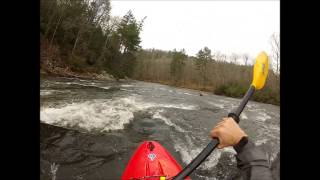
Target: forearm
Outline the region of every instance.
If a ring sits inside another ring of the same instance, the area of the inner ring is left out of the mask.
[[[246,143],[245,140],[241,140],[241,141],[238,145],[234,146],[234,148],[237,153],[236,157],[237,161],[238,168],[240,169],[242,176],[245,180],[272,180],[272,177],[268,160],[265,153],[257,147],[249,140]]]

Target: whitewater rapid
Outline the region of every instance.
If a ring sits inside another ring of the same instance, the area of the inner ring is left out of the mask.
[[[40,122],[65,129],[70,132],[77,131],[85,134],[80,137],[85,136],[91,139],[88,145],[95,144],[99,148],[88,151],[84,146],[75,142],[65,147],[64,143],[55,145],[52,150],[42,149],[45,155],[41,155],[44,162],[48,161],[48,175],[58,179],[70,179],[69,174],[96,179],[101,172],[97,170],[97,166],[102,169],[108,168],[103,176],[118,179],[123,169],[117,169],[113,167],[124,167],[135,147],[144,140],[156,140],[163,144],[183,166],[189,163],[210,141],[209,135],[210,129],[223,117],[239,105],[240,99],[229,98],[206,93],[201,97],[199,91],[175,88],[157,84],[134,81],[121,83],[60,78],[42,80],[40,93],[41,99]],[[240,125],[249,135],[256,145],[261,146],[266,149],[270,162],[274,161],[280,151],[279,143],[280,139],[279,119],[280,119],[279,107],[250,101],[240,117],[241,119]],[[234,177],[237,171],[236,165],[235,152],[232,148],[216,149],[201,166],[194,173],[194,179],[211,179],[215,177],[219,179]],[[86,175],[63,166],[64,157],[61,161],[57,166],[57,157],[62,157],[71,152],[70,158],[75,159],[82,157],[81,161],[77,160],[71,167],[82,167],[81,162],[91,161],[87,153],[96,153],[94,152],[108,151],[102,154],[114,153],[117,158],[103,161],[97,160],[100,165],[88,166],[91,172]],[[66,138],[72,142],[76,139],[72,136],[80,136],[68,133],[60,137],[62,142]],[[106,138],[103,142],[99,141],[101,136]],[[64,150],[55,150],[56,146]],[[65,172],[59,177],[59,172]],[[100,144],[107,143],[107,147]],[[78,153],[73,154],[76,148]],[[118,143],[112,141],[116,138]],[[121,151],[120,146],[126,151]],[[57,136],[53,131],[53,137]]]

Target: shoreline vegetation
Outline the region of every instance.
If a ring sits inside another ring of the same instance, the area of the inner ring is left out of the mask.
[[[199,51],[196,57],[186,55],[184,50],[176,51],[177,50],[169,51],[158,50],[152,49],[142,50],[136,53],[137,61],[133,76],[133,79],[150,82],[154,82],[172,86],[198,90],[214,93],[214,94],[237,98],[242,98],[249,87],[253,76],[253,65],[241,65],[234,62],[227,62],[225,59],[226,55],[217,52],[212,55],[210,48],[205,47]],[[271,68],[268,73],[268,76],[265,87],[261,90],[257,91],[252,98],[254,101],[276,105],[280,105],[280,77]]]
[[[242,98],[248,87],[243,87],[241,91],[237,93],[229,91],[228,88],[241,88],[236,85],[234,86],[236,87],[228,86],[222,86],[214,91],[211,90],[213,89],[207,88],[207,89],[194,85],[174,85],[172,82],[168,81],[164,81],[144,80],[140,80],[141,81],[153,83],[157,83],[170,86],[173,87],[182,88],[201,91],[223,96],[237,98]],[[124,79],[117,79],[112,76],[112,75],[105,73],[101,74],[91,73],[81,73],[63,70],[59,72],[48,72],[42,69],[40,69],[40,77],[59,77],[76,78],[92,80],[100,80],[117,81],[121,81]],[[279,106],[280,104],[281,103],[276,100],[272,100],[264,99],[261,100],[261,95],[257,97],[253,96],[252,101],[253,101],[270,104],[277,105]],[[140,79],[131,79],[134,80],[138,80]],[[126,81],[129,78],[125,78]]]
[[[154,49],[142,49],[140,45],[141,41],[140,36],[145,18],[138,21],[130,10],[122,17],[114,17],[110,15],[111,8],[109,0],[100,1],[96,0],[88,2],[83,0],[75,1],[71,1],[41,0],[40,17],[40,77],[51,76],[73,77],[77,78],[88,79],[113,80],[118,81],[125,79],[130,79],[163,84],[171,86],[204,91],[213,93],[217,95],[222,95],[230,97],[241,98],[245,93],[250,84],[252,77],[252,66],[249,62],[254,59],[245,54],[234,54],[229,55],[216,51],[212,52],[207,46],[199,50],[196,56],[188,56],[184,49],[178,50],[166,51]],[[269,70],[268,78],[265,87],[260,91],[254,94],[252,100],[259,102],[277,105],[280,105],[280,74],[275,72],[279,72],[278,63],[278,59],[276,62],[276,71]],[[240,59],[244,60],[244,65],[240,64]]]
[[[235,90],[239,92],[230,92],[230,90],[229,91],[228,86],[222,86],[222,88],[213,91],[210,89],[206,89],[192,85],[188,86],[182,85],[176,86],[178,85],[174,85],[170,82],[160,81],[153,81],[143,80],[144,82],[157,83],[174,87],[187,89],[200,91],[210,93],[221,96],[236,98],[243,98],[244,94],[245,94],[249,87],[250,86],[244,87],[239,86],[241,85],[235,85],[235,87],[229,87],[231,90],[232,88],[241,89],[239,90]],[[278,106],[280,106],[280,102],[274,94],[273,95],[269,95],[268,89],[267,92],[262,93],[259,95],[254,95],[251,99],[250,101],[260,102],[261,103],[270,104]],[[203,94],[198,94],[201,96],[203,96]],[[269,98],[271,97],[269,96],[275,96],[273,97]],[[223,88],[227,87],[226,89]]]

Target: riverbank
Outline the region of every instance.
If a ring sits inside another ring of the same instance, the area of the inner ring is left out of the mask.
[[[104,72],[100,73],[101,74],[95,73],[85,72],[81,73],[72,71],[68,67],[64,68],[56,67],[50,70],[45,68],[41,68],[40,71],[40,77],[52,76],[57,77],[61,77],[76,78],[94,80],[116,80],[114,81],[118,80],[111,75]]]
[[[170,86],[202,91],[212,93],[218,95],[229,97],[238,98],[242,98],[246,92],[248,87],[235,83],[231,83],[220,86],[216,88],[209,86],[205,88],[191,83],[179,84],[175,84],[170,81],[163,81],[147,80],[135,79],[142,81],[162,84]],[[52,76],[55,77],[61,77],[76,78],[92,80],[100,80],[117,81],[121,81],[121,79],[116,79],[111,75],[105,72],[99,73],[101,74],[89,72],[82,72],[82,73],[71,71],[70,68],[64,68],[54,67],[56,68],[48,69],[44,68],[40,69],[40,77]],[[256,92],[252,98],[253,101],[269,104],[280,105],[280,97],[279,92],[274,92],[268,88],[266,86],[263,90]],[[125,79],[128,80],[128,78]]]
[[[142,81],[156,83],[158,83],[174,87],[178,87],[188,89],[197,90],[211,93],[222,96],[236,98],[242,98],[245,94],[248,88],[249,87],[245,86],[235,83],[231,83],[214,88],[212,86],[208,86],[205,88],[202,87],[191,83],[181,84],[175,84],[170,81],[164,81],[158,80],[160,81],[148,80],[138,80]],[[257,91],[252,98],[252,100],[257,102],[275,105],[280,106],[280,92],[275,92],[273,91],[269,88],[266,87],[260,91]]]

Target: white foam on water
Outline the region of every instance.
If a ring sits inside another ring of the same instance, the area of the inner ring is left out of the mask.
[[[56,178],[56,173],[59,167],[59,164],[56,164],[54,163],[50,165],[50,172],[52,176],[52,180],[55,180]]]
[[[86,80],[82,80],[78,78],[67,77],[63,77],[63,79],[73,80],[77,80],[84,81]]]
[[[123,87],[133,87],[133,85],[132,85],[131,85],[124,84],[119,86]]]
[[[249,108],[247,109],[251,109],[259,107],[255,104],[251,102],[249,102],[246,106]]]
[[[127,98],[128,100],[130,99],[131,103],[135,104],[136,107],[140,110],[154,107],[159,108],[174,108],[188,110],[195,110],[199,109],[199,107],[194,105],[179,103],[181,104],[171,104],[159,103],[149,102],[145,102],[141,99],[132,96],[129,98]]]
[[[107,86],[103,87],[100,87],[107,90],[111,88]]]
[[[220,104],[209,101],[207,102],[212,105],[221,109],[225,108],[224,107],[224,104]]]
[[[262,108],[258,108],[258,106],[255,106],[255,108],[248,109],[253,112],[262,112],[260,111],[264,112],[266,110]]]
[[[199,148],[200,147],[195,147],[192,145],[186,145],[183,143],[174,143],[174,147],[176,151],[180,153],[181,158],[185,164],[187,164],[191,162],[203,149],[206,146]],[[210,169],[215,166],[218,162],[221,155],[221,150],[216,149],[209,157],[208,157],[206,161],[199,166],[199,169],[206,170],[206,169]]]
[[[65,84],[70,85],[77,85],[87,87],[93,87],[102,89],[106,89],[107,90],[111,88],[110,86],[104,86],[102,87],[95,84],[97,83],[92,82],[89,84],[84,84],[73,82],[68,82]]]
[[[125,91],[131,92],[135,90],[130,90],[122,88],[120,88],[120,90]]]
[[[259,139],[261,140],[257,140],[255,143],[255,145],[259,146],[260,145],[264,144],[269,140],[267,139]]]
[[[124,124],[129,123],[130,120],[133,119],[133,113],[130,108],[131,104],[127,104],[126,99],[120,99],[115,101],[95,102],[89,102],[77,103],[69,104],[61,108],[42,108],[40,115],[41,120],[47,123],[52,124],[59,125],[64,127],[68,126],[75,127],[79,127],[90,131],[92,130],[107,131],[111,130],[124,129]]]
[[[88,87],[98,87],[100,86],[88,85],[74,82],[68,82],[65,84],[72,85],[76,85]]]
[[[216,148],[214,152],[209,156],[207,162],[206,160],[203,166],[203,169],[209,170],[216,166],[219,161],[220,158],[223,153],[228,153],[232,154],[229,156],[231,159],[231,161],[236,161],[234,155],[236,154],[235,150],[231,147],[226,147],[222,149],[218,149]]]
[[[64,84],[71,85],[77,85],[87,87],[93,87],[102,88],[104,87],[100,87],[95,85],[97,83],[92,82],[88,84],[84,84],[75,82],[67,82]]]
[[[276,125],[270,125],[269,124],[268,129],[275,131],[279,131],[278,132],[280,131],[280,127]]]
[[[182,92],[176,91],[175,93],[179,94],[184,95],[196,96],[196,95],[186,92]],[[171,90],[171,92],[172,92],[172,91]]]
[[[193,105],[181,104],[154,104],[155,107],[161,107],[170,108],[174,108],[188,110],[194,110],[198,109],[198,107]]]
[[[227,152],[232,154],[236,154],[236,152],[233,147],[226,147],[222,149],[222,152]]]
[[[259,112],[257,117],[255,119],[259,121],[265,122],[267,119],[271,119],[271,117],[264,112]]]
[[[222,100],[224,99],[219,99],[219,102],[226,104],[229,104],[230,102],[231,101]]]
[[[205,144],[203,147],[199,147],[194,145],[195,144],[187,134],[185,137],[186,138],[186,142],[181,140],[176,140],[175,144],[174,142],[174,147],[176,151],[180,153],[181,158],[185,164],[189,163],[202,151],[205,146]],[[217,149],[214,151],[212,153],[199,167],[199,169],[205,170],[209,170],[216,166],[219,161],[220,158],[222,153],[227,152],[228,152],[234,155],[236,153],[232,147],[228,147],[221,149]],[[233,162],[236,159],[232,159]]]
[[[181,104],[173,105],[175,104],[160,104],[145,102],[133,96],[111,100],[102,100],[88,101],[80,103],[76,103],[68,104],[64,106],[59,108],[45,107],[41,109],[40,113],[40,117],[41,121],[51,124],[66,127],[78,127],[90,131],[95,130],[102,131],[106,131],[123,129],[125,124],[129,123],[134,117],[133,113],[140,110],[144,110],[153,107],[171,107],[190,110],[195,108],[194,106]],[[156,116],[163,120],[170,125],[174,125],[173,123],[161,116],[156,114]],[[177,129],[182,131],[182,129],[176,126]]]
[[[242,112],[240,116],[240,119],[248,119],[247,115],[243,112]]]
[[[53,92],[52,90],[41,90],[40,93],[41,96],[51,95]]]
[[[199,174],[196,174],[197,177],[199,177],[204,180],[219,180],[217,178],[213,177],[209,177],[203,176]]]
[[[168,125],[172,127],[173,127],[180,132],[187,132],[184,130],[180,127],[174,123],[169,119],[161,115],[160,113],[164,111],[159,110],[161,111],[156,111],[152,118],[155,119],[160,119]]]
[[[198,148],[194,147],[194,145],[188,144],[190,143],[184,144],[187,143],[181,140],[176,139],[176,141],[174,144],[173,142],[175,150],[180,153],[181,158],[184,163],[186,164],[190,163],[193,158],[196,157],[201,150]],[[191,138],[187,135],[184,137],[189,138]]]
[[[40,90],[40,94],[41,96],[45,96],[50,95],[56,93],[62,93],[69,92],[69,90],[61,90],[63,91],[57,90]]]

